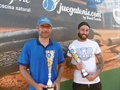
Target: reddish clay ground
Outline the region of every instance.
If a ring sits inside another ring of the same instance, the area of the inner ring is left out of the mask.
[[[0,79],[0,90],[27,90],[28,84],[22,77],[19,73],[20,72],[16,72],[5,76],[1,78]],[[120,52],[120,45],[114,44],[116,45],[105,46],[107,45],[101,46],[101,47],[103,54],[105,64],[103,70],[104,71],[119,67],[120,67],[120,61],[118,59],[118,52]],[[120,37],[120,30],[115,30],[117,31],[111,30],[98,30],[100,31],[96,31],[98,32],[102,35],[102,39],[106,39],[106,40],[111,37]],[[64,75],[63,73],[63,78],[67,78],[72,79],[73,77],[73,70],[67,67],[65,63]],[[101,37],[95,37],[95,39],[97,39],[101,40]],[[109,59],[113,57],[114,57],[113,59]]]
[[[0,32],[4,32],[16,30],[24,30],[28,28],[11,28],[7,27],[9,28],[5,27],[0,27]]]

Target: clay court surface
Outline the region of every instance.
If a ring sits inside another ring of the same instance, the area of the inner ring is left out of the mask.
[[[105,71],[115,68],[116,68],[120,67],[120,62],[118,58],[118,52],[120,52],[120,45],[116,44],[108,46],[103,43],[103,40],[106,41],[110,38],[114,38],[119,37],[120,39],[120,30],[99,30],[95,31],[99,33],[100,35],[101,33],[101,37],[95,36],[94,39],[98,39],[103,45],[101,46],[102,52],[104,59],[105,64],[103,69],[102,72]],[[0,78],[0,90],[27,90],[28,84],[22,77],[19,73],[19,71],[17,72],[15,72]],[[64,73],[63,74],[63,78],[72,79],[73,77],[73,70],[67,67],[65,63],[64,65],[65,65]],[[4,29],[0,29],[0,32],[4,32],[2,30]],[[6,31],[8,30],[3,30]]]
[[[9,28],[5,27],[7,28],[3,27],[0,27],[0,32],[5,32],[17,30],[24,30],[28,28]]]

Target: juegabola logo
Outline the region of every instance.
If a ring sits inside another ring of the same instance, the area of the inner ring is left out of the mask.
[[[47,11],[51,11],[55,10],[55,9],[57,5],[60,1],[61,0],[43,0],[43,8]]]

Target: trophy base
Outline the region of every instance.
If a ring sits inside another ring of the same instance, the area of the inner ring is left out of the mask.
[[[89,75],[88,72],[83,69],[81,72],[83,78],[87,77]]]
[[[48,87],[47,90],[54,90],[54,88],[52,87]]]

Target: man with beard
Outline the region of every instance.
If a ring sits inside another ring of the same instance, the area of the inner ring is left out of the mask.
[[[78,40],[74,40],[69,46],[74,47],[75,52],[76,50],[76,54],[77,54],[80,61],[81,62],[76,62],[75,58],[72,59],[72,56],[73,56],[70,51],[70,49],[67,53],[67,57],[68,56],[66,60],[67,60],[66,62],[67,66],[72,67],[70,68],[74,68],[74,72],[73,87],[72,85],[73,89],[74,90],[102,90],[102,88],[100,80],[99,75],[102,69],[104,64],[103,59],[101,52],[101,51],[98,45],[95,41],[88,39],[88,36],[90,31],[90,27],[88,23],[86,22],[81,22],[78,26],[78,31],[77,29],[78,37],[79,37]],[[85,71],[87,72],[86,77],[83,77],[82,75]],[[98,60],[97,65],[96,63],[96,59]],[[83,72],[81,71],[84,70]],[[71,61],[72,60],[72,63]]]
[[[50,39],[50,35],[52,30],[52,24],[51,20],[47,17],[41,17],[38,21],[37,26],[36,26],[38,31],[39,37],[35,39],[29,41],[25,43],[24,47],[23,48],[18,61],[20,72],[25,79],[27,80],[30,85],[29,86],[29,90],[48,90],[46,89],[49,85],[50,86],[49,88],[53,87],[54,89],[55,90],[60,90],[60,84],[62,73],[64,68],[63,64],[64,60],[64,58],[61,46],[56,42]],[[27,69],[27,68],[29,68],[29,73]],[[49,81],[50,83],[47,82]]]

